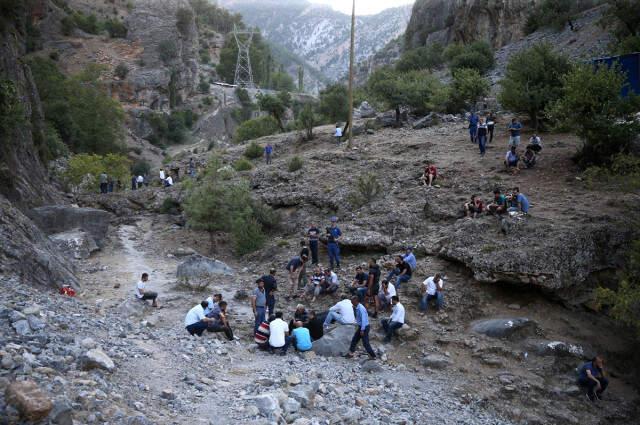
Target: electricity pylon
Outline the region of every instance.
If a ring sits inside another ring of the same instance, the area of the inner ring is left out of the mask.
[[[250,50],[254,33],[252,30],[248,31],[244,31],[238,30],[237,26],[234,25],[234,29],[233,34],[238,47],[238,53],[237,62],[234,80],[234,84],[240,87],[249,88],[255,88],[250,57]]]

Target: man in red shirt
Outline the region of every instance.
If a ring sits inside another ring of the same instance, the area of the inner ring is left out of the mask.
[[[436,165],[431,164],[425,167],[423,175],[421,179],[423,183],[423,185],[431,187],[433,182],[437,177],[437,170],[435,166]]]

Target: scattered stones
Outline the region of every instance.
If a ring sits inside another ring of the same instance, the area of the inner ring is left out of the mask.
[[[31,330],[29,323],[27,320],[19,320],[13,323],[12,324],[12,325],[18,335],[24,336],[30,334]]]
[[[429,354],[422,359],[422,366],[433,369],[443,369],[449,367],[453,363],[450,359],[442,355],[436,354]]]
[[[272,394],[263,394],[257,396],[253,398],[255,404],[259,411],[261,415],[270,419],[273,419],[279,416],[281,412],[281,410],[278,399]]]
[[[53,404],[49,398],[38,386],[34,381],[28,380],[26,381],[14,382],[9,385],[5,393],[5,397],[8,403],[17,408],[23,418],[30,421],[37,421],[46,417],[53,408]]]
[[[175,400],[177,397],[175,393],[172,389],[163,389],[160,395],[161,398],[168,400]]]
[[[83,354],[80,360],[81,367],[85,370],[98,369],[106,370],[110,372],[115,369],[115,365],[112,359],[105,353],[101,350],[96,348],[97,349],[92,349]]]
[[[291,386],[299,385],[301,382],[300,376],[293,374],[292,375],[288,375],[286,379],[287,384]]]

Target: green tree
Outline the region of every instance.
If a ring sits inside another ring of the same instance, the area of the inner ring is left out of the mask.
[[[271,75],[271,79],[269,88],[273,90],[280,91],[295,91],[295,86],[293,78],[286,72],[276,72]]]
[[[285,131],[283,121],[286,110],[291,106],[291,95],[287,92],[280,92],[275,96],[268,94],[261,94],[257,96],[258,104],[261,110],[269,113],[276,121],[281,131]]]
[[[456,105],[461,105],[475,109],[475,103],[481,98],[486,96],[489,92],[489,82],[476,69],[463,68],[456,70],[453,74],[453,80],[451,86],[451,92],[452,102]]]
[[[63,181],[75,191],[92,189],[90,190],[95,190],[95,186],[99,175],[104,172],[111,176],[114,180],[127,181],[130,173],[131,162],[125,156],[118,154],[107,154],[106,156],[91,154],[78,154],[72,156],[69,160],[67,167],[62,176]]]
[[[495,64],[494,51],[489,43],[482,41],[477,41],[467,45],[455,44],[450,45],[444,50],[443,55],[449,64],[452,71],[462,68],[472,68],[483,74],[490,70]]]
[[[602,21],[605,27],[613,28],[613,34],[617,40],[612,44],[612,50],[619,54],[626,54],[640,51],[640,8],[636,0],[608,0],[609,7],[606,10],[603,16]]]
[[[176,14],[176,18],[177,20],[176,25],[180,33],[184,36],[188,36],[190,32],[194,17],[192,10],[185,8],[179,8]]]
[[[640,126],[634,114],[640,109],[640,103],[637,96],[622,97],[621,91],[626,83],[626,75],[616,68],[610,69],[604,66],[600,66],[594,69],[593,65],[584,64],[576,66],[562,78],[563,84],[562,97],[548,108],[548,115],[562,126],[573,130],[583,140],[583,144],[576,157],[578,164],[583,167],[594,165],[610,164],[613,156],[618,153],[628,152],[631,141],[640,130]]]
[[[313,139],[313,129],[317,122],[317,118],[313,109],[313,105],[309,103],[306,103],[298,115],[297,120],[297,127],[300,129],[305,131],[306,135],[306,139],[310,141]]]
[[[234,137],[234,141],[237,143],[248,140],[251,140],[270,135],[278,133],[280,127],[275,119],[271,116],[264,116],[259,118],[248,120],[242,123],[236,130]]]
[[[500,103],[506,108],[515,112],[529,114],[533,128],[537,129],[543,112],[550,104],[560,98],[562,94],[563,78],[571,69],[571,64],[565,56],[554,52],[551,44],[537,44],[530,48],[516,53],[512,56],[507,66],[505,76],[500,82],[502,89],[499,95]]]
[[[166,67],[174,62],[177,58],[178,52],[178,48],[176,44],[173,40],[163,40],[158,46],[158,54],[160,59]]]
[[[416,70],[432,70],[440,67],[444,60],[443,54],[444,48],[440,43],[434,43],[429,45],[405,51],[395,66],[397,71],[402,72],[406,72]]]
[[[341,121],[347,121],[349,112],[348,96],[347,88],[341,84],[334,84],[329,86],[320,92],[320,101],[319,112],[324,118],[325,122],[335,123]]]

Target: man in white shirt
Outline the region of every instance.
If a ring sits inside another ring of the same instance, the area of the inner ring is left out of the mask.
[[[159,172],[159,175],[162,186],[163,184],[164,186],[165,182],[166,177],[165,172],[163,168],[161,168]]]
[[[142,188],[144,181],[144,177],[142,175],[138,175],[137,178],[137,186],[138,188]]]
[[[376,318],[379,311],[384,311],[387,307],[391,305],[391,300],[393,296],[397,295],[396,289],[394,285],[385,278],[381,283],[379,291],[375,301],[376,303],[375,312],[372,317]]]
[[[427,311],[429,301],[436,299],[436,308],[439,310],[443,305],[443,287],[444,283],[439,272],[433,276],[426,279],[423,283],[422,291],[422,295],[420,303],[420,311]]]
[[[282,320],[282,312],[275,312],[276,319],[270,322],[269,326],[270,332],[269,339],[269,343],[270,351],[273,352],[275,348],[281,350],[281,355],[285,355],[288,347],[288,342],[289,327],[287,323]]]
[[[343,131],[341,127],[338,125],[336,125],[334,136],[335,137],[338,144],[341,142],[341,139],[343,135]]]
[[[212,318],[207,318],[204,313],[204,310],[208,305],[207,301],[202,301],[201,303],[193,307],[187,314],[185,318],[185,327],[191,336],[196,335],[200,337],[207,328],[209,323],[215,320]]]
[[[343,297],[342,301],[338,302],[332,307],[330,309],[324,322],[324,327],[328,328],[331,323],[335,321],[342,325],[355,324],[355,315],[352,304],[351,300],[347,297]]]
[[[392,314],[389,319],[383,319],[381,323],[386,334],[384,342],[387,343],[391,342],[393,335],[395,335],[396,331],[404,325],[405,319],[405,309],[403,305],[399,302],[399,297],[396,295],[391,298],[391,302],[393,306]]]
[[[168,176],[165,180],[165,187],[169,187],[173,186],[173,180],[171,176]]]
[[[135,294],[137,298],[143,301],[152,300],[152,307],[158,307],[157,298],[158,294],[155,292],[146,290],[146,283],[148,282],[149,276],[147,273],[142,273],[141,280],[137,283],[136,287]]]
[[[336,292],[339,288],[339,280],[337,274],[330,269],[325,269],[325,276],[324,280],[322,284],[322,293],[328,294],[332,294]]]

